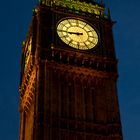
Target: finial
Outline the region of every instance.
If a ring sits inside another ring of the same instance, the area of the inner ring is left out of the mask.
[[[93,3],[98,4],[102,6],[104,6],[104,0],[91,0]]]
[[[102,0],[100,1],[101,5],[104,5],[104,0]]]
[[[42,2],[42,0],[39,0],[40,5]]]
[[[39,0],[40,5],[44,4],[45,1],[43,0]]]
[[[108,18],[111,19],[110,7],[109,9],[108,7]]]

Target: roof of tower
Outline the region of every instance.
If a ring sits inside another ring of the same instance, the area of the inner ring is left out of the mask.
[[[66,8],[72,9],[73,10],[86,12],[91,13],[93,13],[97,15],[104,15],[105,9],[104,5],[104,1],[102,0],[85,0],[87,1],[83,0],[40,0],[40,3],[45,5],[53,7],[54,6],[60,6]]]

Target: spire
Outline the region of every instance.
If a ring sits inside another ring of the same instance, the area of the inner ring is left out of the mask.
[[[104,5],[104,0],[102,0],[100,1],[101,5]]]
[[[108,7],[108,19],[111,19],[110,7],[109,9]]]
[[[89,0],[96,4],[102,5],[103,7],[104,3],[104,0]]]

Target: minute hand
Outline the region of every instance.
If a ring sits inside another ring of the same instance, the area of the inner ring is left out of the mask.
[[[75,32],[67,32],[70,34],[82,35],[83,35],[83,33]]]

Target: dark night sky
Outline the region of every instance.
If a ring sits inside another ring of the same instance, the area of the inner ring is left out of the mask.
[[[117,57],[119,60],[119,70],[118,89],[121,117],[123,129],[124,140],[139,140],[140,138],[139,132],[140,132],[140,85],[139,81],[140,77],[140,34],[140,16],[139,11],[140,1],[138,0],[133,1],[121,0],[106,0],[106,7],[110,6],[112,18],[118,22],[114,27],[114,34],[115,42]],[[22,41],[25,39],[28,28],[31,21],[32,13],[32,8],[37,4],[37,0],[26,0],[22,1],[16,0],[6,1],[2,0],[0,6],[0,62],[1,65],[0,70],[0,140],[18,140],[19,134],[19,120],[18,103],[19,99],[18,86],[19,82],[20,62],[21,51]]]

